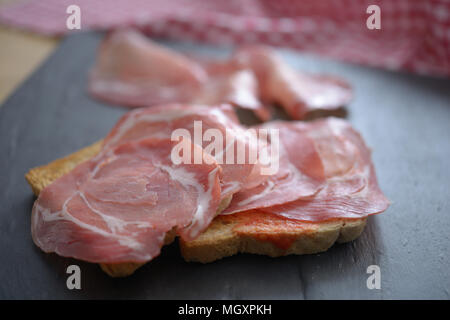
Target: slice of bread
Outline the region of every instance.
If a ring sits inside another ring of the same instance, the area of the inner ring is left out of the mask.
[[[366,218],[356,219],[342,219],[318,223],[309,223],[285,219],[276,215],[255,211],[246,212],[229,215],[218,215],[213,221],[206,231],[193,241],[180,241],[181,252],[185,260],[206,263],[241,252],[267,255],[273,257],[294,254],[308,254],[326,251],[336,242],[347,242],[356,239],[362,232],[366,223]],[[33,191],[36,196],[48,185],[61,176],[71,171],[74,167],[96,155],[101,150],[102,140],[72,154],[42,166],[31,169],[25,176]],[[128,263],[108,264],[100,264],[102,270],[112,277],[122,277],[130,275],[143,264],[132,262]],[[171,243],[175,237],[175,231],[166,233],[165,245]],[[218,213],[227,207],[232,197],[222,200]]]
[[[311,254],[326,251],[336,242],[342,243],[354,240],[362,233],[366,223],[366,219],[343,219],[317,223],[310,223],[286,219],[277,215],[254,210],[230,215],[220,215],[216,217],[206,231],[195,240],[187,242],[180,239],[180,246],[182,254],[185,260],[206,263],[239,253],[249,253],[265,255],[275,257],[293,254]]]

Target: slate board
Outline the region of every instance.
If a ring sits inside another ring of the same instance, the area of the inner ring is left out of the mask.
[[[354,242],[335,246],[325,253],[305,256],[291,256],[273,259],[265,256],[242,254],[209,264],[185,263],[176,244],[164,248],[160,257],[138,270],[133,276],[123,279],[113,279],[104,274],[98,266],[43,253],[33,244],[30,234],[30,214],[34,197],[24,178],[27,170],[68,154],[103,137],[126,109],[108,106],[93,100],[86,93],[87,72],[94,60],[95,50],[102,35],[93,33],[71,35],[50,58],[10,98],[0,110],[0,299],[81,299],[104,298],[173,299],[386,299],[448,299],[450,295],[450,208],[449,204],[450,156],[450,84],[448,80],[434,79],[355,66],[283,51],[283,55],[294,66],[308,71],[336,73],[347,78],[355,88],[356,98],[351,104],[349,119],[373,149],[373,157],[381,188],[392,201],[391,207],[382,215],[371,217],[362,236]],[[182,51],[214,56],[225,55],[229,50],[189,44],[165,43]],[[76,263],[82,268],[82,289],[70,291],[66,287],[66,266]],[[369,290],[366,286],[368,265],[379,265],[381,270],[381,290]]]

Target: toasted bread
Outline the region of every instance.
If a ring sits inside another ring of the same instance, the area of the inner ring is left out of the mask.
[[[249,253],[265,255],[275,257],[293,254],[311,254],[326,251],[336,242],[347,242],[355,239],[362,233],[367,219],[339,220],[317,223],[311,223],[285,219],[274,214],[254,210],[230,215],[221,215],[216,217],[207,230],[196,239],[188,242],[180,240],[180,246],[182,254],[185,260],[206,263],[239,253]]]
[[[356,239],[362,232],[366,223],[366,218],[356,219],[340,219],[327,222],[311,223],[290,220],[255,210],[250,212],[246,212],[229,215],[218,215],[213,221],[206,231],[193,241],[180,241],[181,252],[185,260],[207,263],[242,252],[266,255],[274,257],[292,254],[311,254],[325,251],[336,242],[347,242]],[[58,178],[72,170],[75,166],[95,156],[101,149],[102,141],[99,141],[72,154],[42,166],[31,169],[25,176],[33,191],[36,196],[48,185]],[[128,263],[108,264],[100,264],[102,270],[112,277],[122,277],[130,275],[143,264],[132,262]],[[171,243],[175,237],[175,232],[166,233],[165,245]],[[232,198],[226,198],[221,204],[218,213],[227,207]]]

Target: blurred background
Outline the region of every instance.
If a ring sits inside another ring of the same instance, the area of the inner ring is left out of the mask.
[[[253,43],[263,43],[279,47],[286,47],[335,59],[374,67],[429,75],[435,77],[447,77],[450,73],[450,0],[399,0],[395,1],[379,0],[305,0],[301,1],[287,0],[270,1],[264,0],[223,1],[177,0],[168,1],[156,0],[113,0],[109,1],[95,0],[46,0],[36,1],[0,0],[0,103],[53,51],[63,37],[79,30],[69,30],[66,24],[68,17],[67,8],[74,3],[81,10],[81,31],[94,30],[106,30],[126,26],[136,26],[153,37],[214,44],[224,46]],[[380,29],[373,28],[369,29],[368,24],[373,23],[374,5],[380,8]]]

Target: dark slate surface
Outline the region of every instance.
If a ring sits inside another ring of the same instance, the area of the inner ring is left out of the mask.
[[[91,298],[192,298],[206,299],[253,298],[297,299],[345,298],[378,299],[417,298],[448,299],[450,295],[450,240],[449,171],[450,147],[450,82],[360,67],[284,52],[291,63],[306,70],[336,73],[346,77],[355,88],[356,98],[350,106],[350,120],[374,150],[373,155],[381,187],[393,204],[384,214],[371,218],[364,233],[356,242],[335,246],[325,253],[306,256],[292,256],[274,259],[268,257],[243,254],[206,265],[183,262],[176,244],[163,249],[162,255],[127,279],[111,279],[102,272],[98,266],[42,253],[33,243],[30,236],[30,214],[34,197],[24,178],[28,169],[68,154],[101,138],[125,110],[108,106],[92,100],[86,94],[86,74],[94,58],[94,52],[100,38],[99,34],[78,34],[67,39],[56,52],[0,109],[0,298],[50,299]],[[69,291],[66,287],[66,267],[74,263],[80,265],[82,272],[82,290]],[[366,268],[373,263],[381,267],[381,290],[369,290],[366,286]],[[225,54],[221,50],[191,45],[172,45],[182,50],[214,55]]]

